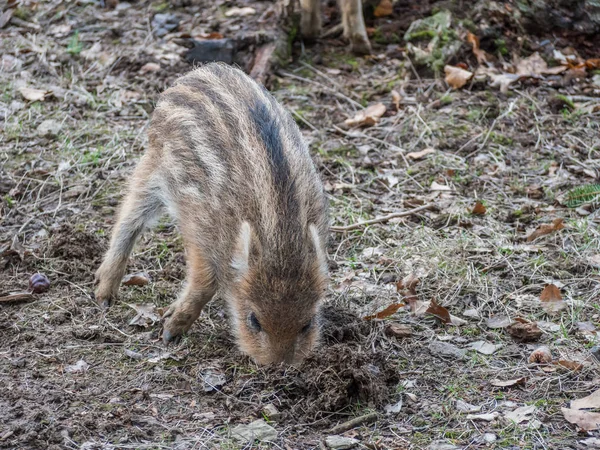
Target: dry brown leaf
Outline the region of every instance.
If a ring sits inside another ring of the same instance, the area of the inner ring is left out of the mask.
[[[530,76],[534,77],[546,74],[558,74],[567,70],[568,66],[560,66],[549,68],[544,59],[536,52],[527,58],[523,59],[516,64],[516,74],[524,76]]]
[[[411,273],[399,281],[396,286],[397,290],[400,294],[404,296],[405,301],[411,306],[411,310],[414,314],[414,306],[418,299],[416,291],[416,288],[420,281],[414,273]]]
[[[148,274],[141,272],[139,273],[129,274],[125,276],[122,280],[122,284],[126,286],[143,286],[149,284],[150,278]]]
[[[358,112],[353,118],[348,119],[344,122],[346,126],[352,127],[355,126],[363,126],[363,127],[375,125],[381,117],[385,114],[386,110],[386,106],[382,103],[378,103]]]
[[[590,431],[600,429],[600,413],[596,413],[585,411],[573,409],[565,408],[561,408],[562,413],[567,421],[578,426],[582,429],[586,431]]]
[[[442,322],[446,324],[451,322],[450,312],[444,307],[440,305],[436,302],[435,298],[433,298],[430,303],[429,307],[427,308],[426,313],[431,314],[440,319]]]
[[[387,336],[399,338],[409,337],[413,334],[412,329],[409,325],[393,323],[387,325],[385,329],[385,333]]]
[[[473,72],[468,71],[458,67],[447,65],[444,68],[445,76],[445,80],[449,86],[454,89],[458,89],[464,86],[473,76]]]
[[[565,228],[563,218],[557,218],[553,220],[552,224],[542,224],[526,238],[526,242],[531,242],[539,237],[547,235]]]
[[[375,9],[373,14],[377,18],[384,17],[392,15],[393,11],[393,5],[391,1],[392,0],[381,0],[378,5]]]
[[[565,308],[566,304],[563,300],[560,290],[557,286],[553,284],[548,284],[543,290],[540,296],[540,300],[543,308],[548,314],[553,314]]]
[[[480,42],[478,37],[471,32],[467,32],[467,42],[472,45],[472,50],[479,64],[483,64],[488,60],[486,52],[480,49]]]
[[[550,349],[546,346],[541,346],[533,351],[530,355],[528,359],[529,363],[534,364],[548,364],[552,362],[552,355]]]
[[[595,70],[600,69],[600,58],[592,58],[594,59],[589,59],[584,62],[586,63],[584,63],[587,68],[591,70]]]
[[[44,101],[46,96],[51,92],[44,90],[25,87],[18,88],[18,90],[25,99],[29,101]]]
[[[491,386],[502,387],[510,387],[519,385],[523,385],[527,381],[527,377],[522,377],[520,378],[508,380],[503,380],[495,379],[490,382]]]
[[[474,207],[473,206],[472,214],[479,215],[484,215],[486,212],[486,207],[480,201],[476,201],[476,203]]]
[[[572,371],[577,371],[581,370],[584,366],[580,363],[575,361],[573,361],[561,359],[556,362],[557,366],[558,365],[566,368]]]
[[[397,111],[400,109],[400,105],[402,98],[402,96],[395,90],[393,90],[391,91],[392,101]]]
[[[151,304],[141,304],[137,305],[131,304],[127,304],[137,312],[137,315],[131,320],[129,324],[139,326],[145,328],[157,322],[159,322],[161,318],[157,312],[155,305]]]
[[[425,149],[417,152],[413,152],[406,154],[406,157],[413,160],[417,160],[421,159],[427,155],[435,153],[435,149],[431,148],[427,148]]]
[[[517,321],[511,325],[507,329],[508,333],[516,340],[520,342],[530,342],[538,340],[541,337],[542,333],[538,326],[535,322],[530,322],[524,323]]]
[[[392,304],[385,308],[384,310],[380,311],[373,315],[369,315],[362,318],[365,320],[382,319],[390,316],[397,312],[400,308],[405,306],[405,304],[403,303],[395,303],[397,304]]]
[[[573,409],[600,409],[600,389],[587,396],[580,399],[575,400],[571,401],[570,407]]]

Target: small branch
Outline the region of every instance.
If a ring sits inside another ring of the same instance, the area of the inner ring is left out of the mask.
[[[387,222],[392,219],[395,218],[408,216],[432,208],[435,204],[426,204],[408,211],[394,213],[381,217],[369,220],[368,220],[345,226],[333,226],[329,229],[334,232],[344,232],[354,230],[368,225]]]
[[[33,295],[29,292],[18,292],[20,293],[5,294],[7,295],[1,294],[0,295],[0,303],[13,302],[28,301],[32,299],[33,299]]]
[[[377,420],[378,416],[377,412],[373,412],[350,420],[342,423],[330,429],[328,433],[335,434],[339,434],[354,428],[365,423],[369,423]]]

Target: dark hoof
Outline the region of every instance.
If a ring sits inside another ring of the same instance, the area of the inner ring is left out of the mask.
[[[166,329],[163,329],[162,337],[164,345],[172,344],[176,345],[180,343],[182,337],[179,333],[179,335],[174,335]]]

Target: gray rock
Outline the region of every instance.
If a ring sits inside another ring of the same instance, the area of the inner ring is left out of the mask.
[[[162,37],[168,33],[178,28],[180,21],[178,17],[172,14],[164,14],[160,13],[155,15],[151,23],[154,34],[158,37]]]
[[[359,442],[359,440],[352,438],[336,435],[332,435],[325,438],[325,443],[328,448],[338,450],[350,449],[356,446]]]
[[[270,420],[276,421],[280,419],[281,419],[282,415],[281,414],[273,404],[268,404],[263,408],[262,413]]]
[[[269,425],[264,420],[260,419],[248,424],[237,425],[231,432],[233,437],[241,441],[251,443],[256,440],[266,442],[272,442],[276,440],[278,435],[277,430]]]
[[[596,347],[592,347],[590,351],[593,356],[595,357],[598,362],[600,362],[600,346],[594,346]]]
[[[486,433],[481,437],[483,437],[483,441],[487,443],[492,443],[496,441],[497,440],[497,436],[493,433]]]
[[[431,353],[435,355],[442,356],[451,357],[455,359],[463,360],[467,358],[467,351],[459,348],[455,345],[444,342],[433,342],[429,344],[428,348]]]
[[[47,119],[42,122],[39,126],[37,130],[38,135],[45,137],[56,137],[59,133],[62,127],[61,123],[55,120],[51,119]]]

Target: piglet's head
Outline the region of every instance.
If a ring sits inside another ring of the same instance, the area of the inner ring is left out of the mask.
[[[296,364],[303,360],[315,346],[319,338],[319,308],[327,281],[327,263],[321,240],[315,225],[309,225],[305,236],[298,236],[298,245],[284,245],[285,248],[293,247],[296,251],[283,255],[276,250],[268,252],[264,249],[249,223],[242,222],[232,261],[234,281],[228,297],[234,329],[240,349],[260,364],[275,364],[279,363]]]

